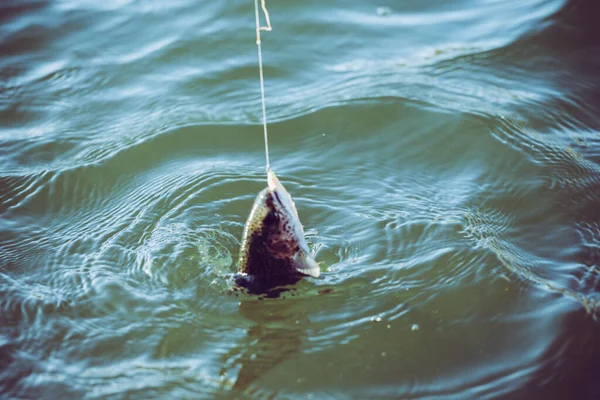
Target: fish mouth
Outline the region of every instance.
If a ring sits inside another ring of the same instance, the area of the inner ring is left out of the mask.
[[[301,227],[297,210],[295,204],[290,195],[285,188],[278,179],[275,174],[272,170],[268,170],[267,182],[268,182],[267,192],[276,202],[277,207],[280,211],[285,213],[296,220],[297,220],[299,226]]]
[[[267,176],[268,188],[272,191],[279,189],[287,193],[287,192],[283,186],[278,179],[273,171],[269,169],[267,173]]]

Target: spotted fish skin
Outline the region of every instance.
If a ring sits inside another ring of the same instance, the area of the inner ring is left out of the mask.
[[[294,202],[289,194],[278,180],[273,171],[268,171],[268,187],[261,191],[256,198],[245,227],[238,265],[238,275],[235,282],[240,286],[246,287],[251,293],[264,293],[278,286],[294,284],[304,276],[318,277],[320,272],[318,265],[309,255],[309,250]]]

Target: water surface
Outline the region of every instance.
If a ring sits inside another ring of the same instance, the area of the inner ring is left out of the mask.
[[[255,195],[266,185],[252,1],[221,2],[126,0],[35,1],[5,0],[0,7],[0,393],[3,398],[221,398],[590,399],[600,398],[600,329],[596,320],[600,295],[600,43],[598,2],[579,0],[336,1],[268,2],[274,31],[263,35],[263,45],[272,166],[295,200],[313,252],[323,271],[320,279],[305,279],[277,300],[234,296],[229,290],[244,223]]]

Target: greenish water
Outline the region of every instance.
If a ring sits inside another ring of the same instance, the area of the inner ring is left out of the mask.
[[[599,2],[578,0],[336,1],[268,1],[274,31],[262,35],[272,167],[294,198],[322,276],[303,280],[281,298],[263,300],[229,293],[244,223],[256,194],[266,185],[252,1],[55,0],[51,1],[4,0],[0,8],[0,398],[119,398],[508,399],[600,399],[600,328],[596,320],[600,286],[600,62]]]

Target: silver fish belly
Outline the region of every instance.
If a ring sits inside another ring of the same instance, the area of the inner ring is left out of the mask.
[[[309,254],[309,250],[294,202],[289,194],[272,171],[268,171],[268,187],[260,192],[256,198],[244,230],[238,265],[238,275],[235,282],[240,286],[246,287],[251,293],[264,293],[275,287],[292,284],[298,281],[304,276],[318,277],[320,273],[319,267]]]

